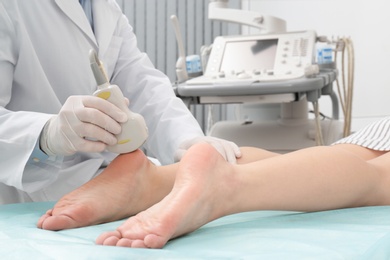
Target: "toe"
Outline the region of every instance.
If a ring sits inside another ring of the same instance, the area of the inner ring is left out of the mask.
[[[156,248],[154,249],[163,248],[166,243],[167,243],[168,239],[157,235],[151,234],[150,234],[145,237],[144,242],[146,246],[146,247],[151,248]]]
[[[111,231],[103,233],[96,239],[96,244],[101,245],[110,245],[115,246],[119,240],[121,238],[122,238],[121,234],[117,231]]]
[[[60,230],[74,228],[78,227],[78,226],[77,222],[68,216],[66,215],[62,215],[54,216],[50,215],[45,218],[44,216],[40,225],[42,229],[55,231],[56,230]]]
[[[44,222],[45,222],[45,220],[51,216],[52,216],[52,209],[49,210],[43,215],[38,219],[37,226],[39,228],[44,228],[42,227]]]
[[[116,245],[116,246],[123,247],[133,247],[133,245],[134,241],[130,239],[124,238],[120,238]]]

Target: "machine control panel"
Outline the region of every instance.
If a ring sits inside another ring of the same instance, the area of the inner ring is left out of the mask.
[[[199,84],[230,83],[236,81],[241,82],[251,82],[274,81],[293,79],[302,77],[310,73],[316,73],[312,68],[315,58],[315,49],[316,33],[313,31],[303,31],[299,32],[291,32],[280,34],[275,34],[239,36],[223,36],[215,38],[206,69],[203,76],[191,79],[185,84]]]

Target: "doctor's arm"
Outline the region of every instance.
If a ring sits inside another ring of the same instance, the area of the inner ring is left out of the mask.
[[[14,65],[1,59],[0,64],[0,77],[3,81],[0,91],[0,153],[2,157],[0,164],[2,171],[0,175],[0,182],[27,192],[34,192],[50,184],[55,180],[60,169],[64,155],[69,155],[79,151],[93,152],[104,150],[110,140],[104,140],[106,136],[113,139],[112,143],[116,143],[116,139],[111,132],[120,132],[121,128],[118,122],[127,120],[127,116],[118,108],[109,102],[100,98],[91,96],[70,96],[57,115],[31,111],[20,111],[11,108],[20,102],[16,91],[12,91],[13,85]],[[83,137],[95,138],[104,142],[90,141]],[[107,131],[97,125],[104,125]]]
[[[234,143],[224,140],[205,136],[197,121],[190,112],[181,99],[175,96],[169,78],[161,72],[156,69],[145,53],[141,53],[137,46],[137,41],[131,27],[128,23],[127,19],[123,17],[120,24],[122,29],[119,34],[124,40],[121,46],[118,62],[111,78],[113,84],[120,86],[123,92],[130,100],[130,109],[135,112],[143,115],[148,126],[149,130],[149,137],[144,146],[150,156],[156,157],[164,164],[168,164],[181,159],[182,156],[189,147],[198,142],[207,142],[211,144],[230,162],[235,162],[237,157],[241,156],[240,150]]]
[[[51,182],[55,177],[55,173],[59,168],[59,160],[54,159],[49,162],[44,162],[32,159],[32,155],[34,151],[38,146],[37,144],[42,128],[52,115],[47,114],[23,111],[17,111],[7,107],[11,101],[13,91],[12,87],[15,70],[15,65],[17,62],[17,39],[14,28],[4,7],[0,3],[0,34],[7,36],[1,37],[0,44],[0,77],[1,81],[0,90],[0,153],[1,157],[0,164],[1,171],[0,178],[0,183],[10,186],[15,187],[20,190],[29,191],[34,191],[41,186]]]
[[[0,35],[6,36],[0,38],[0,77],[1,81],[0,90],[0,153],[2,157],[0,164],[1,169],[0,178],[0,183],[31,193],[49,185],[57,179],[63,160],[63,156],[67,151],[65,145],[60,145],[61,140],[70,128],[74,131],[77,120],[67,122],[69,113],[81,117],[88,109],[77,107],[76,101],[88,101],[91,97],[74,97],[65,102],[62,111],[58,114],[43,112],[46,111],[44,102],[39,102],[40,95],[33,94],[40,91],[40,81],[36,81],[30,70],[24,68],[25,63],[21,62],[20,47],[20,39],[13,23],[0,3]],[[102,106],[109,111],[107,117],[114,118],[120,121],[119,114],[113,115],[116,107],[112,108],[110,103],[101,105],[101,99],[92,97],[97,100],[98,107]],[[44,155],[41,144],[51,149],[50,151],[43,149],[49,156]],[[81,136],[89,136],[87,133]],[[106,121],[102,120],[105,126]],[[95,110],[92,114],[96,114]],[[83,127],[83,131],[87,129]]]

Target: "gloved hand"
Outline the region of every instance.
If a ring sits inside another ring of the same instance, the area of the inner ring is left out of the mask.
[[[188,149],[194,144],[202,142],[206,142],[212,145],[223,157],[227,161],[234,164],[236,163],[236,159],[241,157],[241,152],[238,146],[233,142],[218,138],[209,136],[205,136],[203,137],[198,137],[188,140],[186,140],[180,144],[178,149],[175,153],[174,157],[175,161],[180,161],[183,156]]]
[[[114,105],[108,101],[98,97],[92,96],[70,96],[65,102],[58,115],[54,116],[47,122],[41,135],[40,144],[43,151],[49,155],[71,155],[78,151],[83,152],[100,152],[104,150],[107,145],[113,145],[117,143],[117,138],[113,135],[121,133],[121,123],[128,121],[127,115]]]

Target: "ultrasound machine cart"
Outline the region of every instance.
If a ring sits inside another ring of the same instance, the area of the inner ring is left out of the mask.
[[[175,93],[189,106],[193,104],[231,104],[260,103],[281,103],[281,114],[279,120],[269,121],[220,121],[213,126],[209,134],[221,138],[236,142],[240,146],[254,146],[280,153],[284,153],[307,147],[318,145],[316,138],[319,131],[323,136],[324,144],[330,144],[342,137],[342,124],[339,120],[339,109],[337,96],[333,90],[333,83],[337,77],[337,69],[322,69],[317,75],[284,81],[261,82],[251,83],[232,83],[196,85],[182,83],[174,86]],[[332,102],[332,118],[328,120],[321,120],[318,116],[312,120],[308,118],[307,103],[311,101],[314,105],[322,95],[328,95]]]

